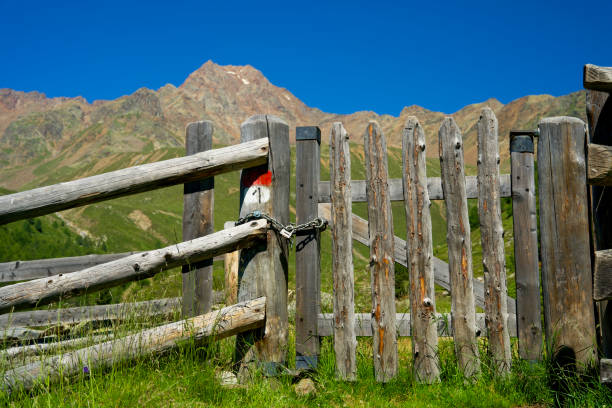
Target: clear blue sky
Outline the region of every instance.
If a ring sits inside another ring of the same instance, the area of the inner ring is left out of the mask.
[[[209,59],[220,64],[251,65],[259,69],[274,84],[288,89],[307,104],[329,112],[343,113],[365,110],[398,115],[403,106],[415,104],[450,114],[465,105],[494,97],[505,103],[528,94],[562,95],[581,89],[583,63],[612,66],[612,0],[527,1],[446,2],[442,1],[388,2],[380,0],[367,2],[265,1],[130,2],[122,1],[37,2],[0,0],[0,87],[26,91],[37,90],[52,96],[83,96],[89,100],[114,98],[130,93],[143,86],[156,89],[167,83],[180,85],[189,74]]]

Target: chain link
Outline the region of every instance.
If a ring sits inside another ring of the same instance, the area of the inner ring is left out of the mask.
[[[280,222],[272,217],[258,210],[249,213],[235,222],[236,226],[240,225],[255,219],[266,219],[270,224],[271,228],[277,231],[284,237],[289,240],[290,245],[292,245],[292,238],[300,231],[316,229],[317,230],[324,231],[328,224],[327,220],[319,217],[305,223],[297,225],[295,223],[291,223],[284,225]]]

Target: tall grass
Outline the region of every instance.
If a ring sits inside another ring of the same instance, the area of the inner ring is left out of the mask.
[[[217,375],[223,371],[231,371],[234,346],[234,338],[224,340],[206,343],[185,342],[175,349],[160,355],[145,355],[133,361],[123,361],[70,378],[63,378],[55,383],[44,383],[31,392],[18,392],[0,394],[0,405],[15,407],[167,407],[171,406],[200,407],[206,406],[225,407],[303,406],[458,407],[494,407],[539,406],[598,407],[612,404],[612,393],[598,382],[597,377],[592,373],[579,377],[555,369],[549,359],[537,365],[515,359],[510,375],[496,378],[486,356],[486,341],[481,341],[483,372],[477,381],[468,381],[462,376],[454,356],[452,339],[441,339],[439,350],[441,369],[441,382],[433,385],[419,385],[412,374],[410,338],[401,338],[399,342],[400,369],[397,378],[386,384],[376,383],[373,373],[371,339],[359,338],[357,353],[358,379],[352,383],[336,381],[332,338],[323,338],[319,369],[310,375],[316,384],[317,393],[304,397],[296,395],[294,388],[296,378],[289,376],[267,378],[257,371],[248,385],[235,388],[224,388],[218,382]],[[111,327],[120,336],[163,322],[158,318],[134,318],[127,321],[112,323]],[[288,366],[294,365],[293,330],[289,339]],[[84,335],[95,336],[101,329],[92,325]],[[556,382],[564,386],[555,390],[551,385]],[[41,360],[45,355],[34,357]]]

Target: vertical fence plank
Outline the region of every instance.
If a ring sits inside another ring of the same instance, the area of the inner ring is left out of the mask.
[[[317,321],[320,310],[320,232],[316,229],[298,231],[296,239],[296,335],[296,369],[316,369],[318,364],[319,344]],[[321,136],[320,129],[314,126],[296,128],[296,224],[306,223],[318,217],[318,185],[320,178],[320,146]]]
[[[225,301],[226,305],[231,305],[237,303],[238,295],[238,268],[240,251],[232,251],[224,254],[224,266],[225,288]],[[224,229],[232,228],[236,223],[229,221],[224,223]]]
[[[589,143],[594,143],[602,145],[612,145],[612,98],[608,92],[586,90],[586,109],[589,131]],[[590,186],[591,192],[590,210],[593,223],[594,250],[612,249],[612,189],[607,186]],[[600,332],[601,352],[607,358],[612,358],[612,301],[599,301],[597,305]]]
[[[354,309],[354,274],[352,252],[352,213],[351,190],[351,166],[348,134],[340,122],[335,122],[332,126],[330,136],[330,169],[332,256],[333,292],[334,327],[334,348],[336,360],[336,374],[338,378],[351,381],[356,379],[356,341]]]
[[[517,325],[520,358],[531,361],[540,361],[542,354],[542,336],[539,263],[538,252],[537,221],[534,158],[534,148],[533,133],[516,131],[510,134],[511,176],[514,246],[515,265]]]
[[[592,286],[585,157],[585,125],[580,119],[568,117],[546,118],[540,122],[540,136],[538,142],[538,169],[543,295],[546,338],[555,359],[562,364],[577,361],[580,370],[594,362],[595,327]]]
[[[404,127],[402,139],[403,190],[406,215],[407,235],[406,256],[410,282],[410,296],[411,326],[414,373],[418,381],[432,383],[439,380],[438,339],[436,318],[433,258],[432,228],[426,170],[426,141],[424,131],[416,117],[409,117]]]
[[[478,144],[478,188],[479,214],[483,260],[485,291],[485,312],[489,351],[495,370],[498,374],[507,374],[510,368],[511,360],[510,338],[508,328],[507,293],[503,232],[501,213],[499,167],[498,128],[498,123],[494,113],[490,108],[486,107],[482,110],[477,126]]]
[[[469,378],[480,374],[480,364],[476,334],[475,311],[472,277],[473,277],[470,228],[465,183],[462,134],[452,117],[447,117],[443,122],[439,131],[439,146],[442,184],[446,206],[447,226],[447,237],[451,291],[451,308],[453,332],[456,354],[460,368],[465,376]]]
[[[280,365],[286,363],[288,333],[287,296],[288,262],[288,243],[277,231],[269,230],[267,241],[262,245],[240,251],[238,301],[245,301],[266,295],[266,325],[263,333],[255,332],[239,335],[237,339],[236,358],[241,359],[246,363],[253,361],[260,363],[266,375],[277,375]],[[240,215],[242,217],[257,209],[285,225],[289,222],[290,165],[289,134],[288,125],[278,117],[267,115],[254,115],[241,124],[241,141],[244,142],[265,137],[269,137],[270,151],[267,165],[243,170],[241,174]],[[255,348],[250,347],[255,341]]]
[[[373,355],[375,376],[377,381],[386,382],[394,378],[397,372],[397,346],[395,316],[394,236],[392,212],[388,186],[388,169],[386,145],[385,139],[381,129],[377,122],[371,120],[364,135],[366,174],[366,193],[368,200],[369,234],[370,244],[370,263],[372,294],[372,303]]]
[[[214,206],[214,177],[184,184],[183,237],[183,241],[191,240],[214,232],[213,212]],[[213,301],[212,286],[212,258],[195,264],[182,266],[182,287],[183,295],[182,312],[184,317],[190,317],[205,314],[211,310]],[[188,124],[186,131],[186,155],[191,155],[204,151],[212,149],[213,124],[209,121],[201,121]]]

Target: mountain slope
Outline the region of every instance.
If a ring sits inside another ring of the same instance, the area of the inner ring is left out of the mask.
[[[391,146],[401,146],[401,130],[408,116],[416,115],[426,130],[429,157],[437,157],[437,129],[446,114],[427,110],[415,105],[404,108],[398,117],[365,111],[346,115],[327,113],[307,106],[287,90],[271,84],[261,72],[250,66],[220,66],[209,61],[190,75],[179,88],[169,84],[156,91],[142,88],[131,94],[109,101],[88,102],[82,98],[48,98],[37,92],[26,93],[7,89],[0,90],[0,178],[0,186],[11,189],[46,184],[51,181],[49,174],[62,175],[68,178],[93,174],[101,169],[125,160],[128,154],[137,162],[157,151],[159,157],[163,150],[183,147],[185,125],[192,121],[204,119],[212,120],[215,126],[215,142],[223,144],[237,143],[239,139],[239,126],[248,117],[259,112],[278,115],[288,122],[293,135],[296,126],[319,125],[326,141],[331,122],[342,121],[354,141],[360,143],[368,120],[379,121]],[[474,165],[476,154],[476,124],[482,106],[490,106],[499,118],[502,161],[507,158],[507,135],[510,128],[533,128],[541,117],[564,114],[584,118],[584,93],[582,91],[559,97],[544,95],[522,97],[505,105],[494,99],[467,106],[452,115],[464,133],[467,163]]]

